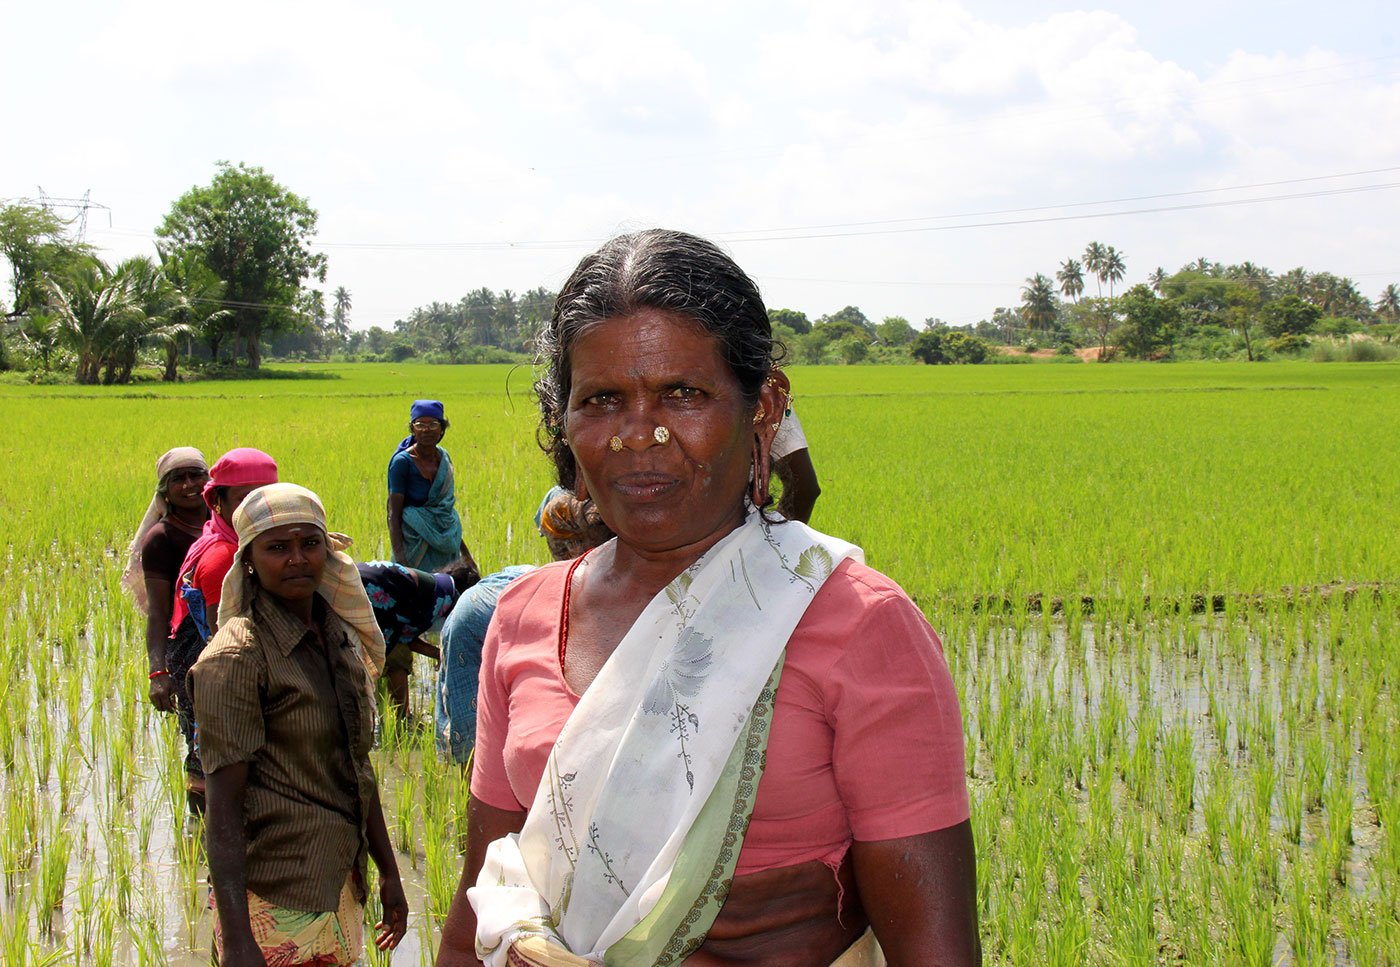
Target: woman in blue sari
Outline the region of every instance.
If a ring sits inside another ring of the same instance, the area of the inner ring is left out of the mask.
[[[417,400],[412,403],[408,436],[399,445],[388,466],[388,494],[387,511],[393,561],[409,567],[432,571],[467,553],[462,537],[462,525],[455,508],[453,465],[447,451],[439,445],[449,425],[441,402],[436,400]]]

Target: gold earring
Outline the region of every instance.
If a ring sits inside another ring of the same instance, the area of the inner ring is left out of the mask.
[[[781,424],[781,420],[769,424],[771,429],[776,432],[780,428]]]
[[[755,425],[761,422],[763,418],[763,412],[761,409],[757,409],[754,414],[752,421]]]
[[[620,452],[623,447],[623,442],[619,436],[615,435],[610,438],[608,445],[611,452]]]
[[[663,445],[669,442],[670,438],[670,432],[667,427],[658,425],[654,430],[653,435],[656,442]]]

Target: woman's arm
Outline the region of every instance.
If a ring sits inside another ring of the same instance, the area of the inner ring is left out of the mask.
[[[379,871],[382,918],[376,925],[376,946],[381,950],[393,950],[406,934],[408,906],[384,818],[377,786],[367,812],[367,836],[369,853]]]
[[[891,840],[853,843],[852,856],[857,888],[889,967],[909,965],[956,965],[981,964],[981,952],[977,921],[975,852],[970,820],[942,830]]]
[[[391,492],[388,497],[387,504],[387,515],[391,546],[392,556],[395,561],[401,562],[405,560],[404,542],[402,527],[403,515],[403,509],[405,505],[405,494]]]
[[[228,765],[208,774],[206,778],[207,815],[206,819],[208,862],[215,895],[223,948],[220,965],[262,965],[266,962],[252,934],[246,897],[246,864],[247,842],[244,820],[244,800],[249,764],[241,762]]]
[[[778,512],[788,519],[809,523],[814,506],[821,490],[809,450],[805,447],[773,462],[773,469],[784,487],[778,505]]]
[[[148,574],[144,576],[148,609],[145,635],[149,670],[156,677],[150,678],[149,697],[153,707],[162,712],[172,712],[176,711],[174,682],[168,672],[167,655],[167,643],[169,639],[173,594],[171,582]],[[168,673],[158,675],[154,673],[163,671]]]
[[[469,805],[467,846],[461,878],[443,927],[440,946],[436,963],[438,967],[482,967],[475,951],[476,916],[467,896],[467,890],[475,884],[489,844],[493,841],[523,828],[527,812],[504,810],[491,806],[473,798]]]

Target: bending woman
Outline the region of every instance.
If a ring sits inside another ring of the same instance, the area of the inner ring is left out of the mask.
[[[876,939],[891,964],[970,963],[979,960],[973,847],[958,702],[939,642],[921,613],[894,582],[866,566],[853,545],[765,515],[771,446],[786,394],[764,305],[753,282],[716,246],[687,234],[653,230],[616,239],[583,260],[563,288],[541,342],[549,367],[538,385],[544,433],[561,482],[592,501],[617,538],[574,561],[545,566],[518,579],[503,593],[484,648],[465,871],[444,929],[438,964],[607,964],[877,963]]]
[[[463,539],[461,521],[455,509],[455,478],[451,458],[440,444],[449,425],[441,402],[436,400],[415,400],[411,406],[410,435],[401,442],[389,463],[387,513],[393,561],[419,570],[434,571],[459,557],[470,558]]]
[[[207,846],[216,915],[215,946],[220,964],[306,963],[353,964],[364,954],[362,907],[366,896],[366,856],[378,867],[383,915],[375,942],[383,950],[396,946],[406,930],[407,905],[387,832],[369,754],[374,732],[371,678],[383,666],[384,642],[354,565],[327,531],[324,509],[314,493],[293,484],[275,484],[255,490],[233,516],[238,539],[236,563],[224,581],[219,630],[189,674],[208,786]]]

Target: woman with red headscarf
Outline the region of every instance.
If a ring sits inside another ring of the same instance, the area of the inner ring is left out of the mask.
[[[215,629],[222,584],[237,551],[237,537],[232,525],[232,514],[253,489],[278,481],[276,461],[269,455],[254,448],[236,448],[223,455],[209,470],[209,478],[203,489],[203,498],[211,513],[200,536],[190,548],[179,570],[165,668],[151,671],[151,680],[168,675],[174,685],[176,708],[187,748],[185,764],[191,809],[203,810],[204,776],[195,743],[195,721],[185,679]]]

